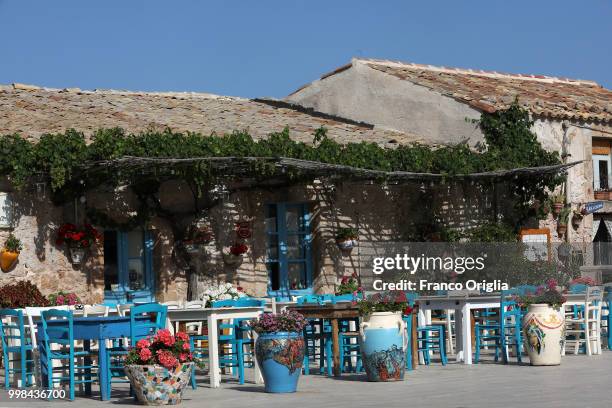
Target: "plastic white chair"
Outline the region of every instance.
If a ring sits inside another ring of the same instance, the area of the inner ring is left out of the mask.
[[[201,321],[185,322],[187,334],[192,335],[202,335],[202,330],[203,326]],[[203,309],[206,305],[205,301],[198,300],[196,301],[189,301],[185,303],[184,308],[187,309]],[[177,328],[178,330],[178,325]]]
[[[587,288],[584,304],[580,304],[582,310],[578,317],[571,314],[566,316],[566,336],[573,335],[573,339],[566,339],[564,346],[563,354],[565,354],[565,348],[568,343],[574,344],[574,353],[578,354],[581,344],[584,343],[586,347],[586,352],[588,356],[595,354],[601,354],[601,318],[603,298],[603,287],[599,286],[592,286]]]
[[[168,301],[161,304],[166,305],[168,310],[177,310],[182,309],[183,304],[179,301]],[[177,333],[179,330],[179,323],[177,320],[174,325],[174,333]],[[170,324],[166,326],[170,327]]]
[[[98,316],[107,317],[109,314],[109,307],[110,306],[98,304],[100,305],[85,305],[83,311],[84,318],[85,317]]]

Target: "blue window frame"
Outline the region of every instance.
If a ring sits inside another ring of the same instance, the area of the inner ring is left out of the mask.
[[[307,203],[276,203],[268,205],[266,211],[267,258],[266,262],[269,275],[268,290],[268,295],[281,297],[299,295],[312,293],[311,215]]]
[[[104,267],[105,303],[111,305],[127,303],[150,302],[154,300],[155,284],[152,258],[153,242],[150,231],[134,230],[129,232],[119,231],[104,231]]]

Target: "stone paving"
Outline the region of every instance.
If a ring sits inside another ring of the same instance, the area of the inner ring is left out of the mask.
[[[233,408],[314,407],[318,408],[335,407],[355,407],[482,408],[610,408],[612,404],[610,397],[612,370],[612,352],[604,351],[604,355],[591,357],[570,355],[563,358],[562,365],[557,367],[538,367],[485,363],[469,366],[453,363],[445,367],[439,365],[421,366],[416,370],[408,373],[405,381],[396,383],[366,383],[363,375],[345,375],[338,380],[317,375],[303,376],[300,380],[299,391],[294,394],[265,394],[262,386],[251,384],[239,385],[230,379],[224,380],[220,389],[209,389],[206,376],[199,379],[200,387],[195,391],[187,389],[182,407]],[[62,401],[9,400],[6,390],[0,391],[0,407],[108,407],[138,404],[126,394],[128,389],[124,386],[115,392],[111,401],[102,402],[96,397],[77,397],[76,402]]]

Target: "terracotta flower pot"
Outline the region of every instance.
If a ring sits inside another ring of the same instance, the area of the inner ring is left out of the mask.
[[[557,232],[559,236],[564,236],[567,231],[567,225],[565,224],[558,224],[557,228]]]
[[[564,204],[562,203],[553,203],[553,214],[555,215],[559,215],[561,211],[564,206]]]
[[[19,256],[19,252],[14,252],[6,250],[5,250],[1,252],[0,257],[0,267],[3,272],[7,272],[13,267],[17,260]]]
[[[594,192],[594,198],[597,200],[608,200],[610,195],[608,191],[603,190],[599,190]]]
[[[183,391],[190,382],[191,371],[194,363],[181,364],[174,369],[170,370],[158,365],[125,365],[125,372],[133,388],[137,398],[142,405],[175,405],[181,403]]]

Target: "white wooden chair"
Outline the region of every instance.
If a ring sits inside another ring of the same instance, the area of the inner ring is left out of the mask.
[[[202,335],[202,330],[203,328],[202,321],[194,321],[192,322],[186,322],[186,330],[187,334],[192,335]],[[205,301],[197,300],[195,301],[189,301],[185,303],[185,309],[203,309],[206,305]]]
[[[581,344],[584,343],[586,347],[586,352],[588,356],[595,354],[601,354],[601,319],[603,296],[603,288],[600,286],[592,286],[587,288],[584,304],[579,305],[581,310],[577,316],[572,313],[566,313],[566,336],[571,335],[572,339],[566,339],[562,355],[565,354],[565,349],[569,343],[574,344],[574,353],[578,354]]]
[[[169,310],[178,310],[183,308],[183,304],[179,301],[167,301],[169,302],[164,302],[163,305],[167,306],[168,311]],[[177,333],[179,330],[179,323],[177,320],[174,325],[173,330],[174,328],[174,333]],[[170,327],[171,329],[171,325],[167,325],[169,329]]]

